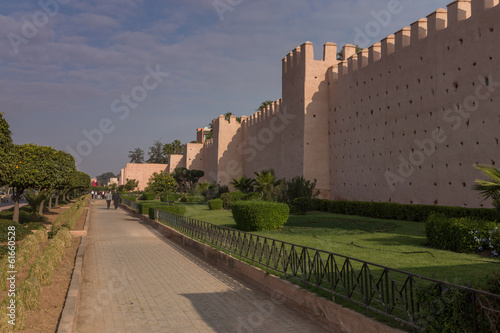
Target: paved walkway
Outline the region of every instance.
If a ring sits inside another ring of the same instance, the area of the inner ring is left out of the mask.
[[[161,236],[151,228],[121,209],[107,209],[104,200],[92,200],[91,216],[83,272],[83,277],[76,332],[261,332],[327,332],[322,327],[306,319],[302,314],[283,305],[279,297],[272,297],[239,282]]]

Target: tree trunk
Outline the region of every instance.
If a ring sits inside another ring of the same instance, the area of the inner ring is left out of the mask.
[[[37,212],[41,215],[43,215],[43,210],[45,202],[45,200],[42,200],[39,207],[39,212]]]
[[[14,202],[14,206],[13,221],[19,223],[19,205],[20,195],[19,191],[15,191],[13,194],[12,198]]]
[[[52,208],[52,194],[50,194],[48,198],[49,202],[48,200],[48,210],[50,211]]]
[[[55,207],[58,207],[59,202],[59,198],[60,190],[57,190],[56,193],[55,203]]]

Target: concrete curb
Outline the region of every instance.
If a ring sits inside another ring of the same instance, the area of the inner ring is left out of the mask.
[[[284,298],[284,303],[303,313],[312,320],[319,323],[330,331],[335,332],[362,332],[385,333],[401,333],[402,331],[383,324],[352,310],[318,296],[289,282],[235,258],[210,246],[190,238],[167,226],[138,213],[127,206],[121,205],[119,206],[138,217],[162,235],[214,266],[219,268],[275,298]]]
[[[56,333],[69,333],[74,332],[76,325],[76,318],[78,311],[78,306],[80,294],[80,287],[82,280],[82,268],[84,259],[85,249],[87,241],[87,237],[86,235],[89,223],[91,212],[91,205],[89,201],[89,207],[87,211],[87,215],[84,226],[84,235],[82,235],[81,241],[76,255],[75,266],[73,271],[69,288],[59,324]]]

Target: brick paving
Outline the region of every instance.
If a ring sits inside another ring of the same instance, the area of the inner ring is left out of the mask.
[[[106,209],[105,200],[92,200],[91,217],[83,270],[83,276],[77,321],[76,332],[250,332],[327,332],[324,328],[306,318],[300,313],[281,304],[279,297],[273,297],[239,282],[224,272],[212,266],[160,235],[154,230],[123,210]]]

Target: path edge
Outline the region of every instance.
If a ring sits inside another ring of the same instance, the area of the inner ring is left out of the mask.
[[[82,280],[82,272],[85,250],[87,242],[86,232],[81,238],[76,257],[75,264],[65,302],[56,333],[71,333],[75,331],[76,327],[76,320],[78,312],[78,308],[80,295],[80,288]],[[84,231],[87,232],[91,213],[91,203],[88,199],[88,207],[87,216],[84,225]]]
[[[232,256],[191,238],[157,221],[151,220],[148,216],[140,214],[127,206],[120,204],[121,208],[136,216],[166,238],[181,246],[205,261],[217,267],[275,298],[284,297],[284,303],[296,309],[310,319],[320,324],[332,332],[361,332],[384,333],[402,333],[403,331],[386,325],[345,307],[318,296],[298,286],[256,267],[239,260]]]

